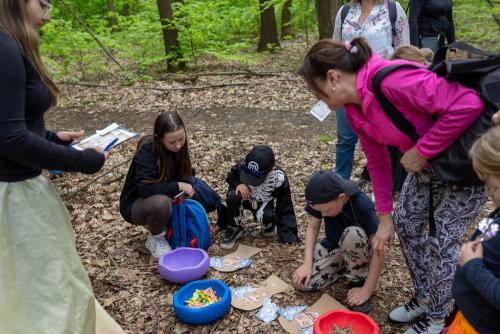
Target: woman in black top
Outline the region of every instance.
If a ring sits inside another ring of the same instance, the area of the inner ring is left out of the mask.
[[[426,47],[435,52],[444,44],[445,38],[448,44],[455,42],[455,29],[454,25],[451,0],[410,0],[410,11],[409,15],[410,35],[411,44],[420,48]],[[455,51],[449,53],[449,59],[455,59]]]
[[[69,213],[48,179],[41,175],[41,169],[56,169],[89,173],[94,173],[101,169],[107,156],[91,148],[80,152],[67,146],[80,137],[81,133],[73,132],[50,132],[45,129],[43,116],[46,111],[57,103],[58,89],[43,66],[38,49],[38,29],[50,18],[51,0],[0,0],[0,292],[0,327],[2,333],[94,333],[101,318],[96,313],[102,313],[102,309],[95,300],[90,282],[76,249]],[[118,325],[111,320],[116,329],[110,333],[122,333]],[[110,319],[106,313],[106,321]]]

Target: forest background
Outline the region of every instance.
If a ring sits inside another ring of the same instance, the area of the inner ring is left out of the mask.
[[[294,52],[285,57],[286,61],[275,61],[268,64],[267,70],[278,68],[292,70],[296,69],[305,51],[317,38],[330,36],[333,30],[332,19],[342,4],[341,0],[137,0],[53,0],[54,9],[52,14],[53,20],[43,28],[42,52],[56,78],[77,81],[106,79],[121,72],[120,78],[147,80],[161,78],[167,71],[190,70],[200,70],[200,59],[237,63],[243,67],[261,64],[270,58],[271,53],[287,52],[281,45],[298,42],[303,45],[301,52]],[[454,14],[457,38],[488,50],[500,50],[500,0],[454,0]],[[92,31],[112,57],[106,57],[96,41],[84,27],[82,22]],[[408,0],[400,0],[404,9],[408,8]],[[74,15],[80,16],[81,22]]]

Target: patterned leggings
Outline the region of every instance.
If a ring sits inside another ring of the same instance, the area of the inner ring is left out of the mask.
[[[352,226],[345,229],[339,242],[339,247],[330,252],[325,247],[318,243],[315,247],[313,261],[313,271],[310,283],[310,289],[302,285],[299,289],[303,291],[314,290],[319,290],[328,286],[342,277],[346,277],[347,281],[358,282],[365,280],[368,274],[370,249],[368,239],[364,230],[359,227]]]
[[[420,174],[409,174],[403,186],[394,214],[394,220],[395,228],[400,240],[402,251],[410,271],[416,296],[429,299],[429,315],[436,319],[443,319],[447,316],[452,302],[451,287],[455,273],[458,260],[460,243],[468,226],[472,223],[486,201],[484,186],[456,187],[447,185],[439,181],[433,172],[425,170]],[[436,228],[435,236],[429,236],[427,229],[430,214],[429,201],[431,184],[433,197],[434,217]]]

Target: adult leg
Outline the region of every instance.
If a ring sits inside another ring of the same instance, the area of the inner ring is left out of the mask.
[[[395,209],[393,219],[395,228],[399,238],[402,251],[412,278],[415,296],[406,304],[395,308],[389,315],[390,320],[397,323],[404,323],[412,321],[423,314],[427,311],[427,303],[429,296],[429,285],[428,281],[429,269],[429,247],[428,234],[425,229],[429,221],[429,189],[430,183],[428,171],[424,171],[420,174],[410,173],[406,179],[403,185],[398,202]]]
[[[460,243],[468,227],[473,223],[475,218],[482,208],[486,200],[485,190],[483,186],[476,186],[460,188],[445,186],[432,191],[437,194],[434,196],[436,235],[429,238],[430,257],[429,268],[429,289],[430,295],[429,306],[429,316],[434,319],[443,319],[447,316],[451,306],[452,300],[451,288],[458,261]]]
[[[335,170],[340,176],[346,180],[350,180],[353,166],[355,148],[357,141],[357,136],[351,128],[347,120],[344,108],[342,106],[336,110],[337,128],[336,158],[335,165]]]

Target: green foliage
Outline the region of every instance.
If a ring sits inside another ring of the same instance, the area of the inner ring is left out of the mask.
[[[321,143],[328,144],[332,143],[334,141],[334,137],[328,134],[324,134],[319,136],[319,139]]]
[[[270,53],[259,54],[255,53],[259,37],[259,25],[260,17],[259,0],[173,0],[175,18],[172,23],[177,30],[180,44],[181,60],[196,65],[200,57],[206,56],[246,63],[254,63],[273,58]],[[165,51],[156,0],[114,0],[117,13],[109,13],[106,6],[107,1],[99,0],[66,0],[106,47],[121,64],[129,70],[127,77],[142,78],[146,75],[153,76],[166,68],[168,59]],[[117,72],[117,67],[104,53],[95,41],[75,19],[60,0],[53,0],[54,8],[52,21],[43,28],[42,52],[48,65],[57,77],[63,77],[67,80],[84,80],[97,79]],[[487,49],[499,50],[499,26],[493,19],[492,14],[500,15],[500,8],[492,8],[484,0],[454,0],[454,10],[457,38]],[[292,0],[292,17],[291,26],[297,39],[307,35],[307,40],[310,45],[317,37],[317,26],[314,0]],[[285,0],[269,0],[269,4],[274,5],[279,30],[281,22],[281,11]],[[128,3],[130,15],[124,17],[123,12],[124,5]],[[401,0],[402,5],[405,9],[409,0]],[[298,52],[291,57],[301,57]],[[116,25],[110,26],[111,21],[116,21]]]

